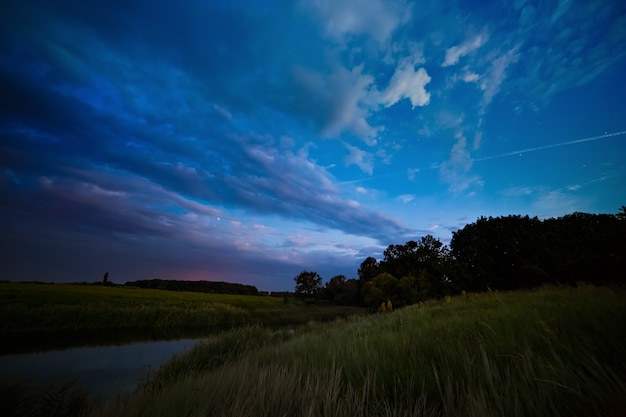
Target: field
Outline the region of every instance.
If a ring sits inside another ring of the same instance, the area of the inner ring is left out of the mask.
[[[21,415],[25,407],[35,407],[44,415],[109,416],[294,416],[600,416],[617,417],[626,415],[626,293],[620,288],[581,286],[500,293],[471,294],[409,307],[383,314],[353,316],[331,322],[310,324],[292,328],[273,328],[256,325],[238,327],[207,338],[190,350],[166,363],[132,395],[112,399],[106,404],[93,405],[74,391],[63,386],[45,394],[13,386],[10,392],[0,389],[15,405],[3,408],[10,415]]]
[[[291,299],[286,305],[282,297],[195,293],[92,285],[14,283],[0,283],[0,352],[4,353],[85,344],[121,343],[145,339],[162,339],[203,335],[236,326],[255,324],[275,326],[302,324],[312,320],[324,320],[361,311],[354,308],[308,306]]]
[[[145,386],[128,398],[119,398],[93,412],[97,416],[278,416],[626,416],[626,296],[623,290],[589,287],[575,288],[548,288],[537,291],[487,294],[456,297],[446,301],[411,307],[386,314],[353,317],[326,324],[310,324],[292,331],[268,329],[254,326],[236,329],[197,345],[194,349],[164,365]]]

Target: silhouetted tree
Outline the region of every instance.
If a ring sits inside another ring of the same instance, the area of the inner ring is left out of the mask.
[[[106,272],[103,277],[103,285],[107,285],[108,283],[108,278],[109,274],[110,273]]]
[[[562,283],[575,284],[578,280],[599,284],[624,281],[626,265],[626,224],[619,215],[575,213],[561,217],[542,220],[526,216],[482,217],[452,235],[451,252],[455,274],[451,277],[460,290],[480,291],[488,288],[505,290],[534,287],[548,283]]]
[[[361,264],[358,270],[359,282],[361,287],[368,281],[372,279],[379,274],[379,264],[377,260],[372,257],[367,257]]]
[[[342,305],[358,305],[360,300],[358,291],[358,283],[356,279],[348,279],[343,275],[337,275],[330,279],[326,284],[324,290],[324,297],[328,300],[335,304]]]
[[[402,245],[390,245],[384,252],[384,258],[380,263],[378,268],[379,272],[386,272],[396,277],[400,277],[404,287],[410,290],[410,294],[393,301],[395,305],[411,304],[426,297],[431,298],[441,297],[450,292],[449,288],[450,283],[449,279],[450,257],[448,248],[440,241],[431,235],[423,236],[419,241],[409,241]]]
[[[301,299],[312,298],[316,297],[320,291],[321,287],[322,278],[316,272],[312,271],[303,271],[294,278],[295,283],[296,281],[295,292],[296,296]]]

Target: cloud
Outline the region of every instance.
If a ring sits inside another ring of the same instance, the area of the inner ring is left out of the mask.
[[[412,6],[404,1],[394,1],[372,0],[365,2],[357,0],[345,0],[341,1],[327,0],[305,0],[301,2],[305,8],[314,12],[315,16],[323,26],[327,36],[337,41],[343,41],[350,36],[355,36],[364,34],[371,37],[381,46],[386,45],[396,29],[410,20]]]
[[[444,62],[442,63],[442,67],[446,67],[455,65],[458,63],[459,59],[473,52],[478,49],[485,44],[488,40],[488,35],[484,32],[468,39],[464,42],[462,44],[451,47],[446,50]]]
[[[59,241],[71,253],[101,250],[109,263],[137,250],[137,260],[126,260],[135,272],[156,258],[167,275],[178,265],[190,265],[188,276],[199,276],[202,270],[238,279],[228,268],[236,269],[251,280],[262,269],[270,280],[317,260],[332,259],[342,265],[355,264],[353,245],[389,244],[417,232],[414,227],[379,211],[380,197],[407,179],[414,181],[421,165],[425,192],[435,189],[431,169],[437,169],[445,190],[465,194],[481,186],[482,177],[475,175],[472,154],[483,143],[494,145],[499,109],[489,107],[499,95],[519,108],[541,108],[558,92],[591,82],[626,55],[625,19],[617,2],[502,3],[491,13],[459,3],[424,2],[416,10],[408,1],[306,0],[241,8],[224,3],[194,2],[172,8],[163,3],[136,3],[122,9],[98,2],[86,7],[74,0],[32,8],[22,2],[0,17],[0,91],[0,200],[3,231],[11,229],[2,242],[22,239],[19,248],[27,254],[26,241],[38,241],[37,253]],[[289,236],[311,236],[311,244],[284,249]],[[586,182],[577,178],[569,190],[582,195]],[[541,149],[517,141],[524,153]],[[255,224],[273,229],[265,234]],[[364,180],[372,187],[354,187]],[[509,155],[495,152],[491,159]],[[156,266],[147,273],[160,274]],[[453,141],[444,140],[453,131]]]
[[[465,73],[464,73],[461,79],[465,82],[469,83],[478,81],[480,78],[480,76],[476,73],[469,71]]]
[[[401,62],[392,76],[388,86],[380,95],[380,102],[386,107],[392,106],[402,99],[406,98],[410,99],[413,109],[417,106],[424,106],[428,104],[430,100],[430,94],[425,90],[425,86],[432,80],[424,68],[420,68],[416,71],[413,65],[406,62]]]
[[[373,159],[374,155],[370,153],[364,151],[357,147],[344,143],[345,147],[348,149],[349,153],[348,155],[344,157],[344,162],[346,166],[355,165],[357,166],[364,172],[371,175],[373,174]]]
[[[626,18],[618,2],[593,2],[561,0],[555,6],[554,2],[536,3],[531,14],[528,8],[519,10],[519,20],[514,31],[508,34],[506,38],[517,40],[520,44],[519,53],[525,58],[518,61],[516,72],[525,75],[511,82],[510,89],[518,94],[518,107],[538,110],[547,104],[558,92],[588,84],[626,56]]]
[[[341,65],[336,65],[331,73],[326,74],[301,67],[295,68],[292,75],[299,99],[294,105],[304,113],[309,113],[320,127],[322,134],[331,137],[336,137],[345,131],[349,131],[369,143],[373,143],[381,127],[372,127],[367,120],[370,107],[367,103],[367,98],[375,79],[370,75],[362,73],[363,65],[357,66],[349,70]],[[290,107],[292,112],[294,107]]]
[[[493,60],[487,72],[481,78],[480,87],[483,92],[483,97],[481,103],[481,108],[480,112],[484,113],[485,108],[490,104],[493,98],[497,93],[502,83],[506,77],[507,68],[518,60],[520,56],[518,52],[519,47],[516,46]]]
[[[402,203],[406,204],[414,200],[417,197],[413,194],[403,194],[397,197]]]
[[[441,180],[449,185],[449,190],[455,193],[460,193],[466,190],[472,186],[482,186],[482,180],[477,176],[470,173],[471,168],[473,164],[473,160],[468,150],[465,136],[460,132],[456,134],[456,141],[451,150],[447,161],[439,167]]]
[[[13,173],[13,184],[31,184],[31,189],[12,205],[29,211],[40,196],[67,208],[67,214],[94,206],[74,219],[76,227],[89,226],[113,233],[141,236],[144,231],[147,236],[172,234],[181,223],[180,212],[202,224],[211,224],[209,216],[221,216],[230,225],[241,220],[228,216],[233,207],[252,213],[308,222],[318,227],[341,230],[354,236],[362,234],[385,240],[411,230],[393,219],[343,199],[326,169],[308,157],[307,148],[298,141],[284,139],[275,105],[260,122],[252,119],[243,104],[226,95],[220,100],[209,94],[219,82],[208,77],[196,78],[194,66],[182,68],[163,58],[140,53],[130,58],[123,48],[112,48],[95,36],[68,36],[72,52],[83,57],[86,72],[80,80],[33,47],[25,56],[15,56],[13,67],[3,68],[10,97],[21,98],[10,106],[6,95],[0,102],[7,114],[20,114],[2,125],[6,159],[3,168]],[[363,102],[373,81],[372,77],[362,73],[362,65],[349,70],[340,65],[327,74],[311,70],[296,71],[299,91],[306,107],[301,114],[311,114],[329,135],[349,131],[366,138],[373,138],[378,130],[367,123],[368,107]],[[346,160],[369,173],[373,171],[373,155],[348,146],[350,153]],[[107,208],[92,205],[80,195],[89,195],[92,201],[100,201],[107,192],[132,196]],[[19,65],[54,69],[34,76]],[[37,178],[49,178],[51,187],[46,190],[35,184]],[[279,135],[267,134],[267,125],[277,120]],[[70,35],[75,28],[70,24],[63,28]],[[219,72],[213,74],[223,81],[229,79]],[[63,213],[59,211],[57,221],[64,221]],[[105,103],[94,107],[93,102]]]

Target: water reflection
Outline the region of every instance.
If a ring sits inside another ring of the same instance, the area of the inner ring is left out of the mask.
[[[76,377],[76,387],[88,392],[94,400],[99,401],[114,396],[117,392],[126,393],[130,392],[154,370],[174,355],[181,353],[195,344],[198,339],[182,339],[171,341],[162,341],[114,346],[86,347],[56,351],[0,356],[0,377],[17,377],[30,380],[36,385],[69,380]]]

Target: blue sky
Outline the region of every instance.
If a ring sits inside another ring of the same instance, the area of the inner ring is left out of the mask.
[[[263,290],[292,290],[294,276],[304,269],[318,271],[325,280],[339,273],[354,278],[359,264],[368,256],[380,258],[385,247],[431,234],[448,244],[452,232],[484,215],[526,214],[543,218],[576,212],[615,213],[626,203],[626,8],[624,1],[503,1],[499,2],[366,0],[188,1],[175,4],[161,1],[64,1],[3,2],[0,10],[0,216],[2,279],[18,280],[95,281],[108,271],[113,282],[153,278],[222,280],[252,284]]]

